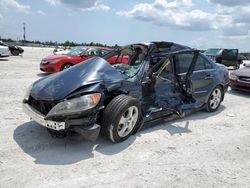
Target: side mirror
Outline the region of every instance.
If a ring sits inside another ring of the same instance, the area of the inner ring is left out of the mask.
[[[81,53],[78,55],[82,58],[85,58],[89,56],[83,53]]]

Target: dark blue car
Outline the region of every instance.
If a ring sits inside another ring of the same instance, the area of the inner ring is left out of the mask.
[[[146,123],[159,119],[171,119],[177,117],[183,117],[188,114],[198,110],[205,109],[209,112],[213,112],[217,110],[223,100],[229,84],[228,72],[225,66],[213,62],[197,50],[177,44],[169,42],[153,42],[129,45],[117,50],[112,51],[102,58],[96,57],[83,62],[65,71],[41,79],[35,82],[29,89],[23,101],[23,108],[25,113],[38,123],[48,128],[51,133],[58,136],[73,135],[77,134],[86,139],[95,141],[100,131],[113,142],[120,142],[126,139],[137,131]],[[111,65],[106,61],[116,58],[115,64]]]

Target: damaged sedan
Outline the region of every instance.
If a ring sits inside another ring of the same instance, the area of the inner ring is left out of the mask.
[[[169,42],[153,42],[149,43],[141,43],[126,46],[120,49],[114,50],[102,57],[94,57],[67,70],[54,75],[42,78],[30,86],[23,101],[23,110],[30,118],[45,127],[52,133],[57,136],[78,135],[88,140],[95,140],[101,132],[113,142],[120,142],[125,140],[132,134],[136,133],[143,125],[158,119],[171,119],[171,117],[182,117],[195,111],[205,109],[209,112],[213,112],[217,110],[223,100],[229,84],[228,72],[225,66],[215,63],[197,50],[181,45]],[[112,65],[108,63],[110,60],[115,61]]]

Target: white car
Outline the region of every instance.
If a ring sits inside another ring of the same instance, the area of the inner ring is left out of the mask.
[[[65,55],[69,53],[70,51],[70,49],[66,50],[63,50],[55,52],[54,51],[54,55]]]
[[[6,46],[0,45],[0,57],[7,57],[11,55],[9,48]]]

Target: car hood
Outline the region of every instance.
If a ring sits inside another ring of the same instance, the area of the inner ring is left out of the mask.
[[[65,51],[61,51],[55,52],[55,55],[65,55],[71,51],[69,50],[63,50]]]
[[[250,67],[245,67],[241,68],[237,70],[232,72],[234,75],[239,76],[250,77]]]
[[[59,59],[70,58],[70,56],[62,55],[52,55],[48,56],[42,59],[45,60],[55,60]]]
[[[78,89],[84,86],[95,83],[100,83],[104,84],[108,88],[118,84],[116,83],[121,83],[121,81],[127,78],[127,76],[119,72],[103,59],[99,57],[95,57],[87,60],[83,63],[78,64],[68,69],[63,71],[46,77],[39,80],[34,83],[31,92],[31,96],[38,100],[54,101],[61,100],[71,94]]]

